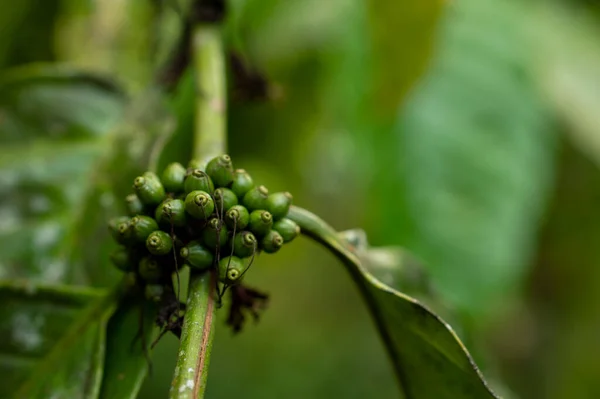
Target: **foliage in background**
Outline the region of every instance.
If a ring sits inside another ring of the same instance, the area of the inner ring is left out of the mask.
[[[441,24],[436,21],[434,9],[417,8],[390,23],[397,14],[376,8],[375,2],[231,1],[230,40],[249,65],[271,79],[274,102],[233,103],[230,123],[232,155],[272,188],[298,192],[297,202],[324,215],[338,229],[365,225],[373,244],[404,244],[421,256],[443,297],[472,321],[464,325],[489,370],[498,370],[519,397],[589,397],[598,391],[596,358],[597,314],[588,304],[598,303],[595,238],[598,234],[594,201],[600,183],[597,167],[584,158],[598,159],[597,87],[600,50],[593,42],[599,23],[597,14],[574,2],[500,1],[455,1],[445,7]],[[394,383],[383,349],[347,276],[320,251],[300,242],[273,260],[263,259],[251,281],[272,293],[272,306],[259,323],[235,339],[219,328],[207,395],[258,397],[365,397],[396,397]],[[90,228],[76,253],[57,252],[49,240],[70,240],[68,233],[40,228],[87,215],[103,218],[101,199],[91,187],[107,187],[101,176],[113,173],[101,155],[123,134],[104,125],[92,136],[86,107],[69,106],[67,117],[83,122],[76,145],[89,150],[46,157],[65,144],[59,137],[36,138],[22,157],[25,137],[1,134],[0,168],[1,272],[3,277],[29,276],[30,266],[42,266],[49,280],[109,285],[115,276],[89,274],[102,266],[103,245],[91,249],[87,243],[106,232]],[[1,5],[0,65],[7,67],[33,61],[68,61],[87,69],[115,74],[130,92],[139,93],[152,78],[176,40],[180,22],[175,11],[157,12],[166,2],[115,2],[25,1],[16,6]],[[154,126],[152,115],[163,108],[150,100],[123,116],[139,168],[147,154],[145,131],[162,132],[173,126]],[[409,93],[408,105],[395,112],[373,100],[371,75],[383,82],[397,82],[391,93],[398,93],[427,66],[423,81]],[[165,397],[171,375],[175,341],[168,339],[155,356],[155,377],[146,384],[141,397]],[[414,41],[394,49],[396,42],[378,41],[397,57],[388,65],[370,57],[373,50],[366,39],[388,25],[391,37],[398,34],[394,26],[414,30]],[[54,82],[42,91],[23,95],[48,106],[47,89],[76,104],[82,87],[64,89]],[[399,66],[425,48],[434,27],[437,31],[433,58]],[[90,116],[107,115],[112,100],[101,100]],[[165,42],[156,60],[151,57],[155,35]],[[33,313],[20,323],[35,327],[41,318]],[[56,261],[67,265],[63,276],[52,275]],[[84,179],[90,169],[99,169],[100,179]],[[431,22],[402,25],[419,15]],[[577,147],[561,150],[572,136]],[[41,183],[46,199],[35,202]],[[61,176],[58,182],[46,180],[46,176]],[[32,130],[32,138],[49,132]]]

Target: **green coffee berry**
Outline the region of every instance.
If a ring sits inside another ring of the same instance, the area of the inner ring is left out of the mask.
[[[208,248],[222,248],[226,245],[228,238],[228,230],[224,223],[218,218],[212,218],[202,232],[202,238],[204,245]]]
[[[168,254],[171,250],[173,246],[173,241],[169,235],[165,232],[158,230],[156,230],[149,235],[146,241],[146,246],[149,252],[154,255],[164,255]]]
[[[153,231],[158,230],[158,225],[155,219],[143,215],[139,215],[132,218],[130,222],[131,227],[132,231],[132,235],[135,241],[142,243],[146,241],[148,237]]]
[[[188,164],[188,170],[191,169],[191,170],[198,169],[202,170],[204,171],[206,167],[206,162],[203,162],[198,159],[192,159]]]
[[[136,265],[132,258],[132,257],[127,249],[123,247],[119,247],[110,254],[110,258],[113,264],[120,270],[125,272],[129,272],[135,270]]]
[[[249,221],[249,212],[244,206],[240,205],[235,205],[229,209],[226,213],[224,218],[226,224],[230,229],[234,229],[234,228],[238,231],[243,230],[248,225]]]
[[[179,199],[167,199],[160,204],[157,208],[155,212],[155,218],[158,223],[164,225],[168,225],[172,224],[173,226],[182,227],[186,225],[187,218],[185,210],[185,204],[183,200]]]
[[[191,192],[186,196],[185,203],[185,210],[193,217],[201,220],[205,220],[209,218],[214,211],[215,208],[213,199],[211,197],[207,192],[197,190]]]
[[[251,232],[247,231],[243,231],[236,234],[233,240],[233,249],[234,255],[243,258],[248,257],[252,255],[257,251],[258,243],[256,238]]]
[[[214,257],[214,249],[208,249],[202,245],[199,241],[191,241],[184,247],[180,251],[180,256],[185,259],[186,263],[193,269],[204,270],[211,267],[213,265]]]
[[[184,184],[184,188],[186,193],[198,190],[210,193],[214,192],[214,185],[212,180],[206,173],[199,169],[195,169],[189,173],[185,179]]]
[[[243,260],[235,256],[229,256],[221,259],[218,266],[219,272],[219,278],[222,283],[232,284],[240,280],[246,268],[246,262]]]
[[[254,183],[249,173],[248,173],[243,169],[238,169],[234,171],[234,177],[233,182],[231,186],[231,190],[240,198],[241,198],[249,191],[254,187]]]
[[[124,223],[127,226],[129,222],[130,218],[125,216],[113,218],[108,222],[108,228],[111,235],[116,242],[124,244],[126,242],[121,242],[124,238],[120,229],[120,225]],[[126,228],[124,232],[128,232]]]
[[[269,193],[267,188],[265,186],[261,185],[250,189],[244,196],[242,200],[242,204],[251,212],[255,210],[267,208],[267,201]]]
[[[138,266],[138,272],[140,276],[146,281],[151,282],[157,282],[162,278],[163,273],[158,262],[153,257],[148,256],[141,259]]]
[[[272,229],[280,233],[285,243],[290,242],[300,234],[300,228],[294,221],[284,218],[279,220],[273,224]]]
[[[186,170],[182,164],[176,162],[168,165],[163,172],[161,177],[161,181],[166,191],[169,192],[176,193],[184,191],[184,181],[186,177]]]
[[[268,196],[266,208],[272,215],[274,220],[278,220],[286,216],[288,212],[292,202],[293,196],[288,192],[277,192],[279,193],[274,193]]]
[[[255,210],[250,214],[249,229],[257,236],[262,236],[266,235],[271,228],[273,223],[272,215],[268,211],[262,210]]]
[[[225,187],[233,182],[233,167],[230,156],[226,154],[214,158],[210,160],[206,166],[206,172],[210,177],[214,183],[218,187]]]
[[[127,246],[132,244],[135,240],[133,229],[131,224],[128,220],[128,222],[121,222],[117,227],[117,236],[116,240],[119,244]]]
[[[148,284],[145,288],[145,296],[147,300],[158,303],[159,302],[160,302],[164,293],[164,286],[160,284]]]
[[[145,172],[142,176],[138,176],[134,181],[133,188],[142,203],[146,205],[158,205],[165,197],[165,191],[163,186],[157,176],[151,172]]]
[[[144,209],[144,205],[136,194],[131,194],[126,196],[125,200],[126,204],[126,207],[130,216],[135,216],[143,213]]]
[[[232,190],[223,187],[215,190],[213,195],[216,209],[218,214],[223,214],[229,210],[229,209],[238,204],[238,198]]]
[[[274,230],[270,230],[261,240],[261,246],[262,250],[266,253],[274,253],[278,251],[284,244],[284,240],[280,233]]]

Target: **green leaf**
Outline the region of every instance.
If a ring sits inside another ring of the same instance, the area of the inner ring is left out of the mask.
[[[335,230],[313,214],[300,208],[292,207],[288,216],[299,224],[303,233],[326,247],[343,262],[362,294],[371,312],[391,359],[405,399],[429,399],[496,398],[486,383],[468,352],[451,328],[440,318],[415,299],[401,293],[379,281],[364,268],[357,256]]]
[[[106,227],[106,222],[118,210],[124,213],[124,196],[130,192],[132,179],[144,170],[152,153],[148,149],[170,126],[159,91],[147,90],[129,106],[121,93],[109,83],[98,78],[60,67],[32,66],[8,73],[0,81],[0,134],[4,143],[0,150],[0,214],[2,218],[0,225],[0,275],[5,278],[13,277],[64,283],[84,283],[105,286],[115,282],[120,274],[108,264],[108,253],[114,246]]]
[[[123,95],[109,83],[98,78],[60,67],[30,66],[5,73],[0,79],[0,211],[2,221],[0,225],[0,273],[2,277],[29,278],[46,282],[86,282],[85,269],[69,262],[72,240],[79,237],[77,229],[85,208],[85,196],[97,161],[111,145],[108,134],[120,119],[124,103]],[[104,202],[110,201],[110,197],[103,197]]]
[[[12,282],[2,281],[0,285],[0,301],[3,305],[0,309],[0,335],[2,339],[0,345],[0,397],[6,397],[22,385],[40,362],[56,350],[56,343],[64,339],[73,324],[84,312],[85,308],[102,297],[101,292],[92,289],[61,286],[49,286],[37,285],[30,282]],[[98,321],[92,320],[95,327],[87,330],[85,337],[77,338],[77,344],[86,344],[79,346],[81,356],[89,356],[95,361],[99,361],[101,329],[97,328]],[[43,381],[48,382],[51,374],[58,378],[58,371],[63,370],[62,366],[73,366],[79,363],[63,363],[67,358],[67,353],[61,351],[58,355],[63,356],[49,375],[41,376]]]
[[[409,215],[415,225],[411,249],[429,265],[433,280],[447,300],[461,309],[483,316],[502,303],[505,297],[515,293],[526,274],[535,244],[538,225],[548,195],[554,168],[554,152],[556,137],[549,114],[527,71],[529,50],[523,15],[527,9],[517,3],[468,0],[456,3],[443,31],[440,53],[431,71],[411,98],[403,112],[401,125],[403,136],[401,159],[406,171],[406,197]],[[396,219],[389,212],[384,222],[391,233],[396,227]],[[391,198],[382,201],[386,209],[394,210],[398,200]]]
[[[121,304],[108,323],[107,332],[106,355],[102,385],[99,398],[111,399],[115,398],[124,399],[135,399],[148,370],[149,360],[149,346],[154,335],[154,322],[157,309],[146,301],[126,299]],[[148,352],[144,353],[143,347],[148,348]]]

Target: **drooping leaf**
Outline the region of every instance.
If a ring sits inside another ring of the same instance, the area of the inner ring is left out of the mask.
[[[406,199],[409,213],[414,225],[413,249],[429,267],[434,281],[446,299],[460,308],[481,316],[486,314],[506,296],[516,292],[526,273],[535,244],[538,222],[543,211],[553,172],[555,137],[550,117],[528,71],[528,39],[522,17],[526,9],[516,2],[467,1],[455,2],[443,29],[440,52],[431,70],[409,100],[401,116],[402,144],[400,158],[406,173]],[[385,222],[391,232],[396,219],[390,213]],[[385,205],[393,210],[397,199],[390,198]]]
[[[466,349],[452,330],[444,321],[415,299],[407,296],[380,282],[363,267],[358,257],[331,227],[311,213],[293,206],[288,216],[299,224],[303,233],[325,246],[343,262],[362,294],[374,319],[391,359],[405,399],[424,399],[437,398],[441,399],[492,398],[497,397],[487,385],[477,367]]]
[[[41,361],[52,352],[57,342],[61,340],[73,324],[84,312],[85,308],[101,297],[102,293],[96,290],[63,286],[43,286],[28,282],[14,282],[2,281],[0,285],[0,338],[0,397],[8,397],[27,380],[30,374]],[[94,361],[98,361],[99,349],[101,329],[93,327],[82,341],[89,345],[81,354],[91,356]],[[58,366],[50,375],[57,371]]]

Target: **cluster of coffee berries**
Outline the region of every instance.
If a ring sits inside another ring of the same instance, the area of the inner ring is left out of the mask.
[[[275,253],[286,243],[294,239],[300,232],[298,225],[286,217],[293,198],[288,192],[269,193],[266,187],[255,185],[250,175],[243,169],[234,170],[229,155],[221,155],[210,160],[203,168],[193,160],[187,169],[179,163],[169,164],[160,177],[149,171],[135,179],[133,185],[134,193],[126,196],[126,203],[130,216],[115,218],[109,222],[109,230],[120,247],[111,254],[112,261],[120,270],[133,273],[144,286],[146,297],[151,300],[160,301],[165,289],[172,289],[172,274],[184,265],[189,266],[192,272],[204,272],[217,269],[221,284],[232,285],[239,282],[258,252]]]

